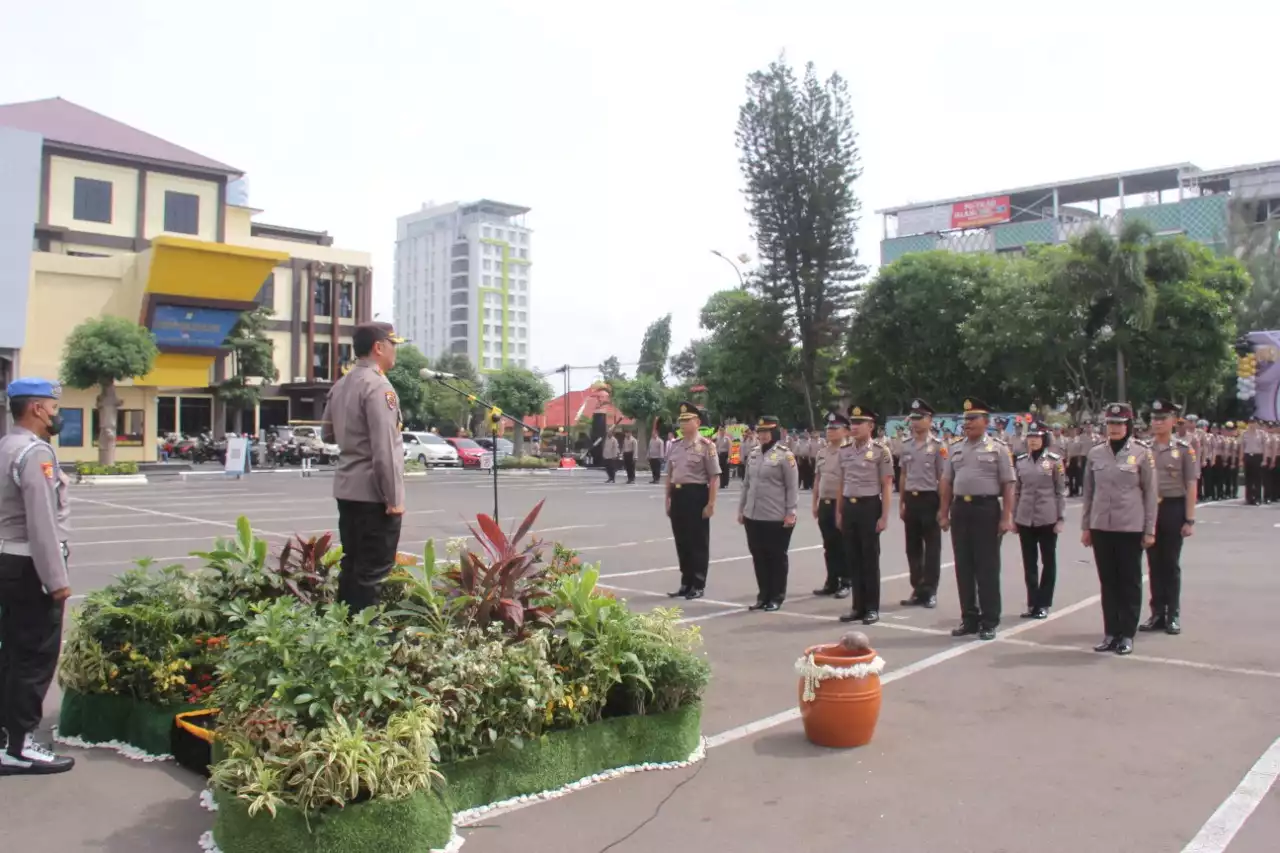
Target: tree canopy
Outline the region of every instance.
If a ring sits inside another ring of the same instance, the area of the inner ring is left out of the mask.
[[[508,366],[488,376],[485,392],[490,402],[512,417],[522,419],[529,415],[541,413],[545,405],[554,395],[551,387],[544,379],[527,369],[515,366]],[[513,440],[515,455],[521,455],[524,429],[516,425]]]
[[[396,365],[386,374],[396,392],[406,429],[420,430],[428,428],[432,415],[429,386],[420,376],[420,370],[429,366],[429,361],[414,344],[405,343],[396,348]]]
[[[270,309],[260,306],[253,310],[242,313],[225,341],[229,351],[228,363],[232,374],[214,390],[234,414],[234,432],[243,432],[243,412],[255,406],[261,398],[262,385],[274,382],[279,376],[275,363],[273,342],[266,334],[267,324],[273,313]]]
[[[82,389],[98,387],[100,391],[96,403],[99,420],[99,463],[112,465],[115,460],[115,436],[118,401],[115,389],[116,382],[144,376],[152,370],[158,352],[152,332],[134,322],[120,317],[106,316],[88,320],[75,327],[65,342],[61,370],[61,382],[68,387]]]
[[[661,383],[671,347],[671,328],[672,314],[669,313],[652,322],[646,330],[641,347],[639,361],[636,372],[637,377],[649,376]]]

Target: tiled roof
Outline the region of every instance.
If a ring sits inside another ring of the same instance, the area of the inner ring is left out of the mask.
[[[55,98],[0,105],[0,125],[41,134],[49,142],[91,151],[238,176],[242,174],[241,170],[197,153],[63,99]]]

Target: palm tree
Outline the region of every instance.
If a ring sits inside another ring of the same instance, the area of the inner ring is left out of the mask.
[[[1096,225],[1071,243],[1071,255],[1063,269],[1071,287],[1087,305],[1088,309],[1084,331],[1086,335],[1109,337],[1114,344],[1116,353],[1116,400],[1126,401],[1126,351],[1135,334],[1150,328],[1156,302],[1156,290],[1146,277],[1146,249],[1154,235],[1150,225],[1134,218],[1123,222],[1116,236],[1103,226]]]

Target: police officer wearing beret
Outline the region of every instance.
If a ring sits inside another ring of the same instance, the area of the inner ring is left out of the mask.
[[[1180,596],[1181,576],[1180,557],[1184,539],[1192,535],[1195,523],[1195,497],[1198,463],[1195,450],[1189,443],[1173,434],[1173,424],[1180,407],[1166,399],[1156,399],[1151,405],[1152,440],[1150,450],[1154,458],[1157,487],[1157,514],[1154,543],[1146,552],[1150,585],[1150,618],[1138,628],[1143,631],[1163,630],[1172,635],[1180,634]]]
[[[812,513],[817,522],[822,538],[826,571],[826,579],[823,586],[812,591],[815,596],[848,597],[851,591],[851,582],[848,575],[849,566],[846,559],[841,528],[837,520],[838,507],[842,497],[842,483],[839,464],[839,450],[848,438],[849,421],[845,415],[833,411],[827,416],[826,443],[818,449],[815,461]]]
[[[339,534],[343,550],[337,597],[354,613],[377,603],[380,584],[393,568],[398,551],[405,500],[402,420],[398,398],[386,374],[396,362],[396,346],[403,342],[389,323],[374,322],[357,326],[353,335],[353,352],[357,359],[352,368],[335,383],[329,394],[323,418],[323,440],[338,444],[341,451],[332,489],[339,512]]]
[[[879,621],[880,593],[880,535],[887,526],[893,475],[893,462],[890,449],[874,439],[876,415],[869,407],[854,405],[849,410],[852,436],[838,451],[839,476],[842,483],[842,497],[837,506],[837,522],[842,530],[853,594],[852,611],[839,617],[842,622],[861,621],[868,626]]]
[[[692,600],[704,596],[709,563],[710,518],[714,515],[720,469],[715,442],[698,434],[701,418],[699,409],[692,402],[682,402],[677,419],[682,436],[671,447],[668,457],[666,496],[666,513],[670,519],[681,572],[681,586],[668,597],[681,597]]]
[[[738,522],[744,526],[758,585],[758,597],[751,610],[777,611],[785,599],[789,566],[788,549],[797,518],[799,487],[798,463],[793,451],[778,443],[779,425],[777,417],[763,415],[756,426],[760,441],[748,458],[739,503]]]
[[[0,775],[51,774],[71,770],[74,759],[56,754],[32,738],[41,720],[44,699],[56,670],[60,648],[64,608],[71,593],[67,566],[69,505],[67,477],[62,473],[50,439],[61,430],[58,384],[41,379],[27,378],[14,381],[6,388],[15,428],[0,439],[0,730]]]
[[[1154,544],[1157,513],[1157,487],[1154,458],[1149,448],[1133,437],[1133,409],[1128,403],[1111,403],[1106,406],[1107,441],[1091,449],[1086,461],[1082,511],[1082,545],[1093,548],[1100,583],[1105,637],[1094,649],[1099,652],[1113,651],[1121,655],[1131,654],[1140,616],[1142,592],[1142,550]]]
[[[1017,530],[1013,520],[1015,477],[1010,450],[1000,439],[987,435],[990,407],[976,397],[969,397],[962,403],[964,436],[952,441],[940,488],[939,524],[943,530],[951,529],[957,583],[962,615],[962,624],[951,632],[956,637],[977,634],[982,641],[994,639],[1002,608],[1000,584],[1001,560],[1000,535]]]
[[[927,402],[916,398],[911,404],[909,418],[912,437],[903,444],[900,457],[899,514],[904,524],[906,553],[912,589],[912,596],[901,601],[902,606],[936,607],[936,596],[940,577],[941,529],[938,522],[939,500],[939,486],[948,453],[947,447],[931,432],[934,411]]]
[[[1065,463],[1061,454],[1050,448],[1052,440],[1048,427],[1042,422],[1034,422],[1025,435],[1026,452],[1017,455],[1014,462],[1016,478],[1014,519],[1019,535],[1027,596],[1027,608],[1021,618],[1045,619],[1052,605],[1056,579],[1056,557],[1057,539],[1063,528],[1066,504],[1066,482]]]

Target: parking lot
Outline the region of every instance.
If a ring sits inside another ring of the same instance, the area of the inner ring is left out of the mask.
[[[723,496],[713,523],[708,598],[685,605],[685,617],[701,626],[714,671],[702,718],[710,749],[706,761],[685,770],[633,775],[529,807],[490,816],[465,832],[469,853],[738,850],[1035,851],[1039,853],[1198,851],[1274,853],[1280,833],[1280,786],[1265,792],[1280,757],[1280,639],[1274,615],[1280,611],[1280,511],[1235,505],[1206,505],[1184,553],[1183,635],[1141,635],[1130,658],[1089,651],[1101,632],[1096,574],[1078,539],[1079,508],[1073,501],[1061,542],[1057,604],[1046,621],[1018,620],[1024,597],[1016,540],[1004,542],[1004,620],[995,642],[950,638],[959,613],[948,562],[936,611],[896,606],[909,591],[897,517],[883,536],[883,621],[865,630],[886,662],[884,704],[875,740],[866,748],[838,753],[809,745],[797,720],[794,662],[808,645],[836,640],[845,630],[835,619],[849,603],[812,597],[823,576],[820,539],[813,519],[804,516],[793,539],[790,596],[778,614],[747,613],[756,591],[743,533],[736,523],[736,484]],[[217,476],[157,479],[147,486],[75,486],[71,569],[76,596],[101,586],[138,557],[196,565],[188,553],[232,532],[241,513],[271,541],[336,528],[330,478],[289,473],[227,480]],[[0,780],[9,817],[0,850],[192,851],[211,818],[196,803],[202,780],[168,764],[139,764],[97,749],[76,755],[80,765],[69,777]],[[500,498],[504,527],[546,497],[536,531],[602,563],[603,581],[640,608],[667,604],[679,577],[659,486],[604,484],[603,473],[503,476]],[[426,540],[465,535],[467,519],[493,508],[488,474],[441,471],[410,480],[401,550],[418,551]],[[56,722],[57,689],[47,699],[48,723]]]

